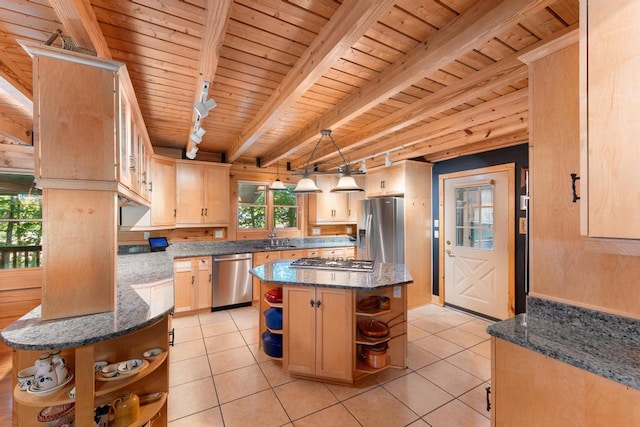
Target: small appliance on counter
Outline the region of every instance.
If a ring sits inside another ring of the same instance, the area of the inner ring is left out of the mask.
[[[166,249],[169,245],[167,240],[166,237],[151,237],[147,240],[149,241],[150,251],[152,252],[156,252],[165,251]]]

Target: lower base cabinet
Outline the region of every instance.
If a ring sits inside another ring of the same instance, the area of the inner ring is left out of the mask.
[[[167,400],[169,388],[169,347],[168,332],[170,325],[170,316],[166,316],[154,324],[120,337],[86,346],[65,349],[61,349],[61,356],[65,358],[68,371],[74,376],[69,383],[60,389],[48,395],[43,396],[32,394],[22,390],[16,385],[13,392],[14,404],[13,420],[15,426],[24,426],[45,425],[38,422],[38,414],[45,408],[60,405],[74,403],[74,426],[93,426],[95,408],[104,405],[110,405],[128,391],[140,396],[160,392],[164,393],[160,399],[140,406],[139,416],[131,426],[143,426],[153,419],[153,426],[164,426],[168,425],[167,408]],[[156,347],[162,348],[163,352],[137,373],[125,378],[114,380],[100,380],[94,371],[94,361],[104,360],[113,363],[136,358],[142,359],[144,351]],[[14,375],[21,370],[33,365],[40,355],[48,351],[14,350],[13,357],[13,365]],[[76,387],[76,398],[68,397],[72,387]]]
[[[347,381],[351,381],[353,373],[353,326],[353,292],[349,290],[318,287],[283,286],[283,319],[284,331],[283,352],[285,368],[289,373]]]
[[[491,395],[492,426],[573,426],[588,427],[611,426],[640,426],[640,391],[594,374],[500,339],[492,338],[492,372]]]
[[[202,256],[204,257],[183,258],[174,260],[174,288],[175,314],[180,315],[190,314],[200,311],[210,311],[212,306],[212,256]]]

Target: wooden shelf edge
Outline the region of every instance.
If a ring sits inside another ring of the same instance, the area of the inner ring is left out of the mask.
[[[283,330],[281,329],[278,330],[269,328],[267,326],[267,330],[272,333],[275,334],[283,335],[281,334],[283,334]]]
[[[96,380],[95,397],[99,397],[107,394],[127,386],[136,382],[152,373],[166,361],[169,352],[165,350],[154,360],[149,362],[149,367],[138,373],[122,379],[123,380],[109,381],[102,381]]]
[[[356,311],[356,316],[368,317],[379,316],[387,314],[392,312],[390,308],[385,310],[371,311]]]
[[[165,392],[163,397],[157,401],[140,406],[140,414],[137,420],[128,426],[134,427],[138,427],[142,426],[150,420],[160,411],[167,400],[168,393]]]
[[[71,381],[66,386],[61,389],[56,391],[49,395],[43,396],[34,395],[19,389],[18,385],[15,386],[13,396],[16,402],[25,406],[34,407],[45,407],[66,404],[75,402],[75,398],[68,397],[68,394],[75,385],[75,381]]]

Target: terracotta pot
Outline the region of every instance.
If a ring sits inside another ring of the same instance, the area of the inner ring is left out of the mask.
[[[386,366],[387,360],[386,354],[387,350],[387,342],[373,346],[362,345],[361,356],[364,364],[372,368],[377,369],[381,368]]]
[[[372,319],[366,319],[358,321],[358,328],[361,334],[366,337],[377,338],[383,337],[387,336],[389,332],[389,328],[386,323],[378,320]]]

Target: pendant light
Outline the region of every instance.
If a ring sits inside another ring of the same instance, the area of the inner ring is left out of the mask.
[[[331,135],[331,130],[327,129],[323,129],[320,131],[321,135],[305,165],[303,176],[303,178],[299,180],[293,192],[299,194],[320,193],[322,191],[310,177],[309,179],[309,165],[318,147],[325,136],[328,136],[335,147],[343,162],[343,165],[338,172],[341,176],[336,187],[329,191],[334,192],[353,192],[364,191],[364,189],[360,188],[350,174],[349,169],[349,165],[339,148],[337,144]]]
[[[277,173],[276,178],[269,186],[269,190],[279,191],[280,190],[286,190],[284,183],[280,180],[279,175],[279,166],[278,162],[276,163],[277,169]]]

